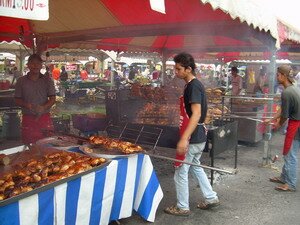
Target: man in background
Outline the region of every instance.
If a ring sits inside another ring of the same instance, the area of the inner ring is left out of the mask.
[[[238,71],[237,67],[232,67],[231,70],[232,80],[231,78],[232,90],[232,95],[236,95],[235,96],[239,95],[242,89],[243,85],[242,81],[242,77],[238,75]]]
[[[83,67],[81,71],[80,70],[80,74],[81,80],[87,80],[88,78],[88,74],[85,68]]]
[[[16,68],[18,67],[14,67],[13,70],[13,79],[11,85],[12,87],[14,84],[18,79],[18,78],[22,77],[22,73]]]
[[[58,81],[60,77],[60,69],[56,66],[58,65],[55,65],[52,71],[52,76],[55,81]]]

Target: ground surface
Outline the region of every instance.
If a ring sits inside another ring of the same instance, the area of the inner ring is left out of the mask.
[[[158,159],[152,159],[153,163],[162,187],[164,195],[156,214],[156,219],[154,224],[161,225],[165,225],[169,224],[176,225],[183,224],[187,225],[191,224],[220,225],[283,225],[287,224],[292,225],[300,224],[300,216],[299,212],[300,204],[300,191],[285,193],[279,192],[275,190],[276,184],[269,182],[268,178],[279,175],[279,170],[282,166],[281,149],[283,142],[284,136],[278,133],[273,135],[270,146],[273,155],[278,154],[280,159],[270,167],[262,167],[263,147],[263,142],[258,143],[257,146],[238,146],[238,172],[234,175],[216,174],[216,180],[214,186],[214,190],[218,193],[221,203],[218,207],[208,211],[200,210],[196,208],[197,203],[201,198],[200,190],[195,182],[191,178],[190,187],[190,205],[192,213],[189,217],[177,217],[163,213],[163,209],[168,206],[175,203],[175,192],[173,178],[173,171],[171,162]],[[216,162],[216,166],[226,169],[233,169],[234,161],[234,151],[226,151],[217,157]],[[123,219],[117,222],[123,224],[148,224],[138,216],[135,215],[129,218]],[[172,156],[172,149],[160,149],[161,154]],[[203,155],[203,161],[209,162],[207,155]],[[300,186],[298,181],[298,190]]]
[[[209,211],[200,210],[196,208],[197,202],[201,200],[200,189],[194,181],[190,178],[190,206],[192,213],[189,217],[177,217],[163,213],[163,209],[175,203],[175,192],[173,178],[174,171],[171,162],[159,159],[151,158],[162,188],[164,196],[158,208],[156,215],[155,225],[166,225],[170,224],[175,225],[179,224],[192,225],[220,225],[296,225],[300,224],[300,191],[284,193],[274,190],[275,184],[268,181],[271,176],[278,176],[282,165],[281,151],[284,138],[280,133],[275,133],[272,138],[269,145],[273,155],[278,154],[280,159],[270,167],[262,167],[263,147],[263,140],[255,146],[238,145],[238,169],[236,175],[215,174],[214,189],[218,194],[221,202],[220,206]],[[230,170],[234,167],[234,152],[231,150],[221,153],[216,157],[215,164],[218,167]],[[146,222],[137,215],[130,217],[110,224],[123,224],[127,225],[140,224],[150,224],[152,223]],[[0,144],[0,150],[20,145],[19,141],[2,141]],[[163,148],[159,148],[159,153],[166,156],[173,157],[174,149]],[[205,164],[209,164],[210,160],[207,153],[204,153],[202,161]],[[300,185],[298,180],[298,189],[300,190]]]

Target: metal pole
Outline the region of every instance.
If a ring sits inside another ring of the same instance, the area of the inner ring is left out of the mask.
[[[230,171],[226,170],[213,167],[197,164],[184,161],[175,159],[170,157],[163,156],[149,153],[145,151],[143,153],[150,156],[151,157],[163,159],[186,164],[193,166],[196,166],[201,167],[205,169],[210,169],[210,170],[222,172],[230,174],[234,174],[237,172],[235,171]]]
[[[271,159],[271,149],[269,145],[272,135],[272,128],[270,123],[267,127],[267,129],[266,134],[265,132],[263,136],[264,142],[264,148],[263,165],[270,165],[272,160]],[[276,50],[274,49],[272,49],[272,55],[270,61],[270,68],[272,73],[269,78],[269,89],[271,94],[274,94],[274,87],[276,71]],[[272,98],[272,101],[268,102],[268,111],[273,111],[273,106],[274,102]]]

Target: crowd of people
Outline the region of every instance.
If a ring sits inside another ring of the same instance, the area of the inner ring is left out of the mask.
[[[103,79],[107,80],[111,80],[112,76],[114,80],[114,81],[119,80],[128,80],[126,81],[132,82],[139,77],[143,77],[153,81],[158,81],[161,75],[161,72],[154,67],[153,66],[151,70],[149,65],[148,67],[147,65],[144,69],[140,66],[132,66],[126,67],[118,66],[115,68],[108,67],[104,72],[104,74]]]

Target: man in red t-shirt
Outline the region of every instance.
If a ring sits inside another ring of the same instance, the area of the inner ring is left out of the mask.
[[[88,78],[88,74],[86,70],[84,69],[86,68],[83,68],[80,73],[81,79],[83,80],[87,80]]]
[[[55,66],[52,72],[52,76],[54,80],[59,80],[60,76],[60,69],[56,66]]]

